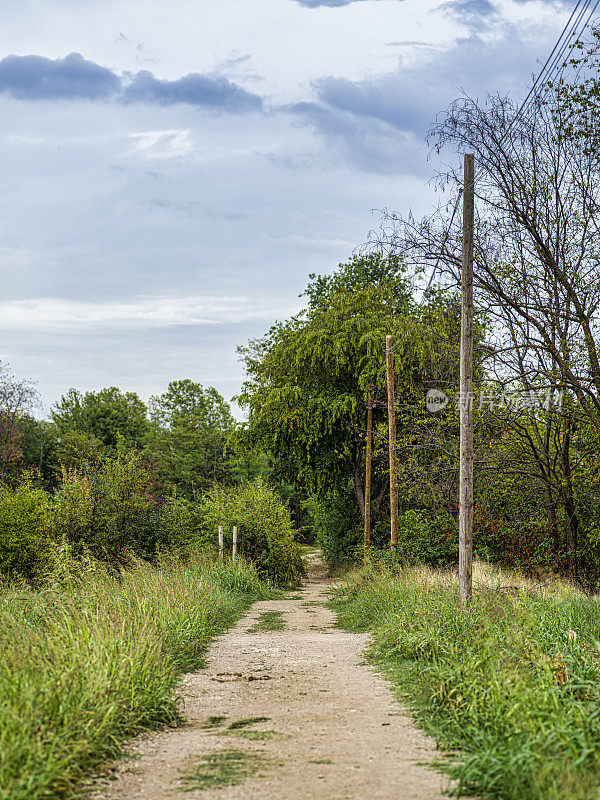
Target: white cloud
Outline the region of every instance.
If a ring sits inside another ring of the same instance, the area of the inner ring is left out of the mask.
[[[17,331],[49,330],[54,331],[85,328],[130,329],[187,326],[213,326],[226,324],[263,321],[269,322],[275,317],[286,317],[297,312],[301,305],[278,302],[274,297],[257,304],[256,299],[242,296],[193,296],[189,297],[140,297],[127,302],[89,302],[56,298],[40,298],[0,303],[0,330]]]
[[[124,155],[139,156],[152,160],[157,159],[183,158],[193,152],[194,146],[190,130],[166,130],[162,131],[149,131],[129,134],[129,138],[133,143],[132,148]]]

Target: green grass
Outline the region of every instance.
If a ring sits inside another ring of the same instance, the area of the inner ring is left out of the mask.
[[[213,715],[215,716],[210,716],[201,724],[200,728],[207,730],[212,730],[218,728],[223,725],[227,718],[226,716],[220,715]]]
[[[228,727],[229,730],[236,730],[249,727],[253,725],[270,721],[270,717],[266,717],[252,717],[235,721],[231,723]]]
[[[242,738],[253,741],[266,741],[271,739],[278,735],[278,732],[273,730],[266,730],[266,731],[247,729],[243,729],[239,730],[227,730],[223,732],[224,735]]]
[[[182,775],[182,791],[191,791],[228,786],[241,785],[249,777],[255,774],[265,763],[265,759],[261,755],[237,750],[223,750],[206,755],[195,765]]]
[[[240,562],[233,564],[166,564],[159,570],[140,563],[120,576],[110,576],[100,570],[91,570],[64,584],[38,591],[2,589],[0,595],[0,800],[51,800],[75,797],[85,776],[105,759],[119,755],[122,741],[149,728],[181,722],[175,690],[179,674],[203,666],[203,654],[212,637],[234,623],[253,601],[270,594],[253,569]]]
[[[309,762],[308,763],[324,765],[330,765],[334,763],[331,759],[312,759],[314,760],[309,760]]]
[[[270,730],[263,731],[259,730],[251,730],[252,726],[270,721],[269,717],[260,716],[241,719],[234,721],[228,725],[226,729],[222,728],[227,717],[215,716],[207,719],[201,726],[202,729],[211,731],[212,735],[223,736],[233,736],[254,741],[265,741],[271,739],[278,734],[276,731]]]
[[[285,623],[283,619],[283,612],[279,611],[267,611],[260,614],[259,618],[252,627],[247,629],[247,633],[256,633],[268,631],[280,631],[285,629]]]
[[[442,767],[457,780],[455,793],[504,800],[597,800],[600,794],[600,604],[596,599],[579,596],[559,587],[541,594],[523,589],[515,595],[492,589],[478,592],[468,613],[459,611],[455,581],[423,570],[378,573],[366,570],[353,577],[341,588],[334,602],[343,628],[375,632],[370,657],[396,685],[401,696],[412,705],[417,721],[450,752]]]

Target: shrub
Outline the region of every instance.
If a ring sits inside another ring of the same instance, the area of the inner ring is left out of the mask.
[[[157,499],[154,495],[153,481],[137,453],[133,452],[114,458],[102,458],[97,465],[89,466],[85,472],[63,470],[63,482],[55,496],[50,521],[52,534],[59,541],[63,540],[70,544],[76,556],[86,551],[99,560],[121,563],[126,552],[134,553],[143,557],[152,557],[156,550],[157,528],[156,519]]]
[[[232,528],[235,524],[238,528],[238,548],[240,553],[254,563],[262,576],[267,576],[283,587],[296,585],[303,572],[300,548],[294,538],[289,508],[262,480],[258,480],[231,488],[215,487],[208,492],[202,502],[203,521],[205,534],[216,542],[218,526],[223,524],[228,548],[231,547]]]
[[[432,517],[428,516],[425,512],[417,510],[409,510],[399,513],[399,532],[398,555],[405,564],[425,564],[439,567],[454,566],[458,560],[458,530],[457,521],[449,513],[440,513]]]
[[[47,530],[47,517],[50,501],[45,491],[34,487],[27,481],[13,489],[0,486],[0,573],[11,579],[20,578],[32,583],[38,582],[43,574],[49,567],[52,556],[52,545]]]
[[[187,556],[202,550],[214,549],[214,537],[207,534],[202,525],[202,509],[200,503],[188,500],[187,498],[173,495],[166,500],[156,511],[154,525],[155,532],[154,537],[156,546],[159,551],[175,553],[180,556]]]
[[[308,503],[309,512],[313,520],[315,529],[317,533],[317,541],[322,551],[325,562],[330,571],[341,569],[348,566],[355,560],[363,539],[362,529],[363,525],[361,517],[356,507],[356,501],[350,488],[345,492],[332,492],[321,498],[311,498]]]

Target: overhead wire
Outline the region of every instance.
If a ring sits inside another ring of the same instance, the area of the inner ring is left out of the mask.
[[[522,103],[498,142],[498,147],[502,144],[516,123],[531,103],[543,95],[535,92],[538,86],[546,87],[547,92],[550,77],[556,68],[560,66],[562,71],[566,66],[563,59],[575,36],[575,42],[589,25],[593,16],[600,5],[600,0],[596,0],[583,26],[580,27],[581,23],[594,0],[578,0],[543,66]],[[447,230],[439,253],[426,288],[422,296],[420,306],[424,302],[426,295],[437,273],[442,254],[450,236],[451,230],[463,192],[461,186],[456,199],[450,223]]]

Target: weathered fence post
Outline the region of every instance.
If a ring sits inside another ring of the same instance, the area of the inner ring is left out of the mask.
[[[389,442],[390,484],[391,539],[391,545],[395,547],[398,543],[399,526],[398,513],[397,455],[396,448],[396,429],[393,357],[392,336],[386,335],[386,363],[388,398]]]
[[[464,160],[463,258],[462,263],[460,364],[460,468],[459,491],[459,595],[461,608],[466,609],[471,602],[472,592],[473,522],[473,482],[474,478],[473,463],[473,267],[474,241],[474,154],[466,154]]]
[[[370,544],[371,522],[371,482],[372,442],[372,418],[373,402],[370,396],[367,403],[367,430],[366,453],[365,501],[364,536],[364,562],[368,562]]]
[[[232,560],[235,560],[237,553],[237,546],[238,530],[237,526],[233,526],[233,533],[232,556]]]
[[[224,540],[223,530],[223,526],[221,524],[218,528],[219,546],[219,558],[222,562],[223,558]]]

